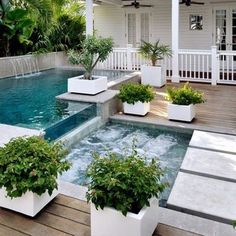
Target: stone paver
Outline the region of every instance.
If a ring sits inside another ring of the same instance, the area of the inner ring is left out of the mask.
[[[88,102],[93,103],[104,103],[110,100],[114,97],[120,92],[116,90],[107,90],[105,91],[93,96],[89,95],[77,94],[69,93],[65,93],[60,95],[56,97],[58,99],[70,101]]]
[[[183,162],[181,166],[181,170],[184,171],[190,172],[197,174],[209,176],[219,178],[223,180],[227,180],[236,182],[236,155],[232,154],[218,152],[200,149],[194,148],[188,148]]]
[[[228,135],[216,133],[207,132],[201,131],[197,131],[195,130],[193,134],[192,138],[189,145],[193,147],[197,147],[202,148],[214,150],[216,151],[227,152],[231,153],[236,154],[236,136],[232,135]]]
[[[32,129],[25,128],[14,126],[2,124],[0,124],[0,147],[7,143],[13,138],[24,136],[32,136],[36,135],[37,136],[43,136],[43,131],[36,130]]]
[[[236,184],[234,183],[211,178],[180,172],[179,172],[171,193],[168,200],[167,204],[169,208],[180,210],[190,214],[193,213],[197,215],[220,221],[227,223],[232,223],[236,216],[236,203],[235,199],[236,193]]]

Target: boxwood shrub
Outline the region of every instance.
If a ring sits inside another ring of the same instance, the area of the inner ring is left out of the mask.
[[[149,206],[149,199],[153,197],[159,197],[160,193],[163,192],[167,184],[162,182],[161,179],[164,173],[158,162],[153,159],[149,164],[143,157],[138,154],[134,147],[130,155],[119,155],[115,153],[109,152],[103,157],[96,154],[94,155],[94,159],[88,167],[87,172],[88,177],[90,177],[90,183],[88,188],[87,197],[88,202],[90,201],[94,204],[96,208],[112,207],[126,215],[128,211],[136,214],[145,206]]]
[[[204,103],[205,101],[203,95],[203,93],[197,90],[195,90],[189,86],[189,83],[185,83],[185,85],[184,86],[180,88],[176,88],[172,87],[171,88],[167,88],[167,95],[166,99],[174,104],[181,105],[186,105]]]
[[[0,188],[5,187],[8,195],[12,198],[19,197],[28,191],[41,195],[47,191],[51,195],[54,189],[57,189],[57,176],[70,168],[69,162],[64,160],[65,155],[67,154],[67,149],[66,151],[60,143],[50,143],[42,138],[35,136],[31,137],[20,137],[12,140],[3,147],[0,148]]]
[[[152,87],[150,85],[146,85],[131,83],[126,83],[128,84],[123,84],[121,87],[120,92],[118,96],[119,98],[122,102],[126,102],[129,104],[133,104],[140,101],[141,102],[143,103],[152,101],[154,98],[155,94]]]

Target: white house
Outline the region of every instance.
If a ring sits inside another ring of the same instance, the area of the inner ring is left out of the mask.
[[[144,62],[137,53],[136,49],[140,44],[142,40],[153,42],[160,39],[162,43],[171,45],[173,53],[172,58],[164,62],[167,68],[167,76],[171,77],[173,81],[185,80],[218,83],[225,83],[236,84],[236,75],[234,72],[236,68],[236,1],[234,0],[141,0],[134,1],[123,0],[102,0],[97,6],[93,6],[92,0],[86,0],[87,33],[92,34],[93,30],[99,35],[105,37],[111,36],[114,40],[116,48],[108,60],[99,67],[110,69],[139,69],[140,64]],[[200,4],[193,4],[196,2]]]

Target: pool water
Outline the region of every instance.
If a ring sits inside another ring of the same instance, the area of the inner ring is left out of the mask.
[[[83,71],[75,70],[55,69],[51,69],[41,72],[40,74],[16,78],[6,78],[0,80],[0,123],[1,123],[39,129],[46,129],[57,122],[69,116],[73,115],[78,111],[83,110],[90,104],[81,103],[73,104],[75,103],[61,102],[56,100],[54,97],[67,91],[67,79],[71,77],[83,74]],[[95,71],[96,74],[106,75],[111,79],[115,79],[122,76],[122,72],[117,71]]]
[[[92,160],[92,153],[97,152],[104,156],[107,150],[119,153],[123,153],[131,149],[134,138],[137,140],[137,146],[139,154],[142,154],[146,156],[148,161],[154,158],[159,160],[162,167],[167,168],[165,176],[163,180],[168,182],[170,186],[162,195],[163,202],[167,199],[180,167],[189,143],[191,137],[191,133],[183,133],[159,129],[141,128],[133,125],[115,124],[107,124],[106,126],[92,133],[73,147],[67,158],[72,164],[72,168],[61,176],[62,180],[80,185],[87,185],[90,180],[85,177],[85,172],[88,165]]]

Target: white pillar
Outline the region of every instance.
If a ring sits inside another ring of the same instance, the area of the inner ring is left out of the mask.
[[[211,51],[212,51],[211,55],[212,59],[212,66],[211,64],[212,69],[211,74],[212,74],[211,78],[212,82],[211,80],[212,85],[217,85],[217,83],[219,80],[219,72],[220,74],[219,67],[219,56],[217,52],[217,46],[212,46]]]
[[[172,82],[179,82],[179,54],[178,56],[179,50],[179,0],[172,0]]]
[[[91,35],[93,35],[93,0],[86,0],[86,36]]]

